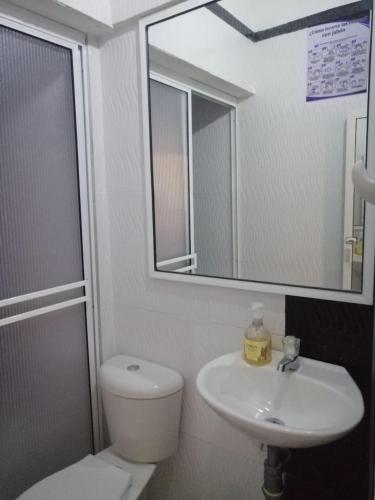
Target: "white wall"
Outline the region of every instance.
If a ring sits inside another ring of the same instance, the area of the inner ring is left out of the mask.
[[[306,2],[299,0],[271,0],[263,1],[265,0],[221,0],[220,5],[254,31],[257,31],[276,26],[320,12],[349,3],[347,0],[315,0],[312,2]]]
[[[73,9],[81,12],[101,22],[111,25],[112,23],[111,0],[59,0],[59,4],[65,5]]]
[[[138,16],[143,15],[149,12],[158,8],[164,7],[168,7],[176,4],[181,3],[186,0],[115,0],[111,0],[112,8],[112,15],[113,23],[115,24],[127,21]]]
[[[165,22],[154,25],[149,30],[149,43],[159,49],[191,63],[222,78],[242,84],[251,84],[257,79],[253,66],[253,61],[256,56],[256,45],[250,42],[242,35],[205,8],[201,8],[171,19]]]
[[[158,8],[171,6],[180,3],[186,0],[6,0],[6,1],[67,25],[73,28],[95,35],[104,35],[113,25],[117,25],[146,14]]]
[[[342,288],[343,213],[344,193],[346,120],[349,113],[357,109],[366,107],[367,98],[365,94],[306,103],[306,32],[302,30],[257,43],[257,56],[253,62],[256,73],[256,96],[240,103],[239,112],[239,142],[240,146],[239,189],[239,232],[240,264],[242,273],[258,280],[267,278],[271,281],[331,288]]]
[[[7,2],[0,1],[0,5],[12,4],[47,18],[74,29],[84,34],[100,36],[112,31],[113,30],[110,0],[61,0],[57,1],[53,0],[7,0]],[[15,17],[24,17],[25,11],[19,16],[17,12],[14,12]]]
[[[142,157],[139,64],[136,27],[132,26],[127,31],[103,43],[100,53],[103,105],[102,115],[104,128],[105,172],[101,171],[101,162],[97,163],[97,190],[99,223],[98,227],[101,300],[102,336],[104,340],[104,360],[114,351],[152,360],[179,370],[184,375],[185,383],[180,450],[175,457],[161,465],[152,483],[150,497],[154,500],[184,500],[201,499],[261,500],[262,471],[264,455],[257,442],[237,432],[219,418],[203,402],[195,389],[195,379],[198,371],[206,362],[221,354],[242,348],[243,332],[251,317],[249,305],[252,300],[263,300],[266,305],[266,322],[273,333],[284,334],[284,297],[155,280],[149,279],[146,262],[146,241],[145,198]],[[274,336],[275,341],[280,342],[280,337]]]
[[[230,80],[255,85],[255,95],[241,102],[238,109],[238,143],[239,161],[238,168],[239,276],[249,279],[306,286],[342,288],[343,216],[345,140],[345,124],[348,113],[360,108],[366,108],[366,94],[305,103],[307,38],[304,30],[255,43],[248,40],[204,8],[153,26],[150,30],[149,42],[162,50]]]

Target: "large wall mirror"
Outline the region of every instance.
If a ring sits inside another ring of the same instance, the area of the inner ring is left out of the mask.
[[[370,139],[372,127],[370,89],[372,1],[317,0],[301,1],[222,0],[208,3],[192,0],[141,21],[144,54],[145,134],[146,162],[149,202],[152,271],[154,276],[203,283],[369,303],[373,296],[374,213],[354,191],[351,174],[355,162],[362,162],[374,176],[374,156]]]

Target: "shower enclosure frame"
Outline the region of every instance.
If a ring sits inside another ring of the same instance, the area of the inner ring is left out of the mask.
[[[93,197],[93,172],[91,146],[91,131],[89,105],[88,50],[85,37],[74,30],[16,7],[0,4],[0,25],[4,26],[70,50],[72,57],[73,86],[77,153],[79,202],[83,268],[84,280],[0,300],[0,308],[81,288],[84,290],[82,296],[0,319],[0,336],[2,326],[45,314],[80,304],[85,304],[87,342],[93,442],[95,453],[102,448],[103,442],[100,402],[97,386],[97,372],[100,362],[97,279],[95,244],[95,221]]]
[[[237,174],[237,165],[238,159],[237,155],[238,147],[238,102],[232,97],[200,83],[187,81],[182,77],[166,73],[160,68],[155,69],[150,69],[149,81],[154,81],[184,92],[187,96],[187,105],[188,113],[187,117],[188,169],[186,176],[187,203],[186,212],[188,216],[187,226],[188,238],[190,241],[190,252],[186,255],[181,256],[162,262],[157,262],[156,267],[161,270],[164,266],[185,261],[191,261],[191,265],[181,268],[175,269],[174,272],[183,272],[190,271],[194,275],[196,271],[198,258],[195,245],[194,216],[194,205],[193,174],[194,166],[193,153],[194,149],[193,138],[193,110],[192,99],[193,95],[199,96],[209,101],[215,102],[230,109],[230,146],[231,152],[230,165],[231,175],[232,213],[232,249],[234,258],[233,261],[233,276],[238,277],[239,268],[237,239],[238,235],[238,222],[237,218],[238,210],[237,187],[238,183]]]

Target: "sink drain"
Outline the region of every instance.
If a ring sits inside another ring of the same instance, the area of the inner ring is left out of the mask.
[[[283,421],[282,420],[275,417],[267,417],[269,418],[265,418],[265,422],[266,421],[273,424],[278,425],[284,426],[285,425]]]

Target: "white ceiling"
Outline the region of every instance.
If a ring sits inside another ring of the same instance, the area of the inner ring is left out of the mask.
[[[350,1],[336,0],[221,0],[218,3],[244,24],[254,31],[259,31],[273,27],[320,12],[333,8],[351,3],[355,3],[355,0]]]

